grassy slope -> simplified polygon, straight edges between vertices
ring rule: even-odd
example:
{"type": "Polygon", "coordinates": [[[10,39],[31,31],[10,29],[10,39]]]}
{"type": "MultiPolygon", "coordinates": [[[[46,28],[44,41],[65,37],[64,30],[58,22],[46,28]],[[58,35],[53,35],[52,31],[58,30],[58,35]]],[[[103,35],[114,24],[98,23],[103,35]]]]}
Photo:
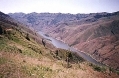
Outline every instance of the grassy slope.
{"type": "Polygon", "coordinates": [[[55,53],[49,49],[48,48],[44,48],[43,45],[39,44],[40,42],[40,39],[33,39],[38,37],[34,36],[33,37],[33,33],[29,33],[29,36],[30,40],[27,40],[26,37],[28,30],[28,29],[16,27],[14,25],[0,21],[0,25],[4,31],[5,30],[7,31],[1,34],[0,35],[0,78],[78,78],[97,78],[95,77],[102,78],[107,78],[105,77],[112,78],[117,78],[118,76],[117,74],[113,73],[109,74],[108,69],[109,68],[103,68],[95,66],[92,65],[85,61],[76,63],[71,63],[69,64],[73,67],[69,68],[66,68],[67,63],[66,63],[64,54],[66,54],[65,52],[67,51],[63,50],[59,50],[60,54],[59,53],[61,59],[59,59],[58,61],[58,56],[55,56],[55,53]],[[64,60],[62,60],[61,56],[62,56],[64,60]],[[96,70],[98,71],[93,71],[96,70]],[[38,41],[39,43],[37,43],[38,41]]]}

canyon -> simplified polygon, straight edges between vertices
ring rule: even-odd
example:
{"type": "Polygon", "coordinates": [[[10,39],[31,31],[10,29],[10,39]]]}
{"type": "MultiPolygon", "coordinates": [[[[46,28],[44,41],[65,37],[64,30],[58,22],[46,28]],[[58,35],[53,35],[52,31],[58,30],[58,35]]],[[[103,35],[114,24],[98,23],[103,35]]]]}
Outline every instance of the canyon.
{"type": "Polygon", "coordinates": [[[119,69],[119,47],[119,12],[109,13],[104,12],[102,13],[79,14],[73,14],[67,13],[69,14],[57,13],[36,13],[35,12],[27,14],[23,13],[9,13],[10,16],[15,19],[22,23],[28,27],[35,30],[36,31],[40,31],[44,32],[48,35],[59,40],[61,40],[71,46],[76,48],[80,51],[85,52],[85,53],[90,55],[97,60],[97,61],[112,67],[116,69],[119,69]]]}

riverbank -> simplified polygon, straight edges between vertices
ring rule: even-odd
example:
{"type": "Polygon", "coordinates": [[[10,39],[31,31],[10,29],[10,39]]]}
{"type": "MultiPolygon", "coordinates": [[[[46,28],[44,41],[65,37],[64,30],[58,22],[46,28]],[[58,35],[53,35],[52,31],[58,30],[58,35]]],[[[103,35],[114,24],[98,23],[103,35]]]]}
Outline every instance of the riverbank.
{"type": "Polygon", "coordinates": [[[38,33],[46,39],[50,39],[51,43],[52,44],[57,48],[59,48],[69,50],[69,49],[73,52],[79,53],[77,54],[86,60],[94,64],[102,66],[103,65],[105,65],[99,62],[95,59],[89,54],[85,53],[87,52],[80,51],[75,48],[68,45],[69,44],[64,43],[64,40],[63,43],[61,39],[60,41],[58,38],[58,40],[49,36],[46,36],[46,34],[40,31],[38,33]]]}

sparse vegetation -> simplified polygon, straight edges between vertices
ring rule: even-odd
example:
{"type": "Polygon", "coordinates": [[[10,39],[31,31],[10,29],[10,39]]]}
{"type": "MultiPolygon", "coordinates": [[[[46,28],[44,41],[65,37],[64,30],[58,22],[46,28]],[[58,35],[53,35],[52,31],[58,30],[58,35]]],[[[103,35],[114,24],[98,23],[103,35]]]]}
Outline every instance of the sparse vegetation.
{"type": "Polygon", "coordinates": [[[103,66],[101,66],[95,65],[90,63],[89,66],[91,66],[95,71],[102,72],[106,72],[107,71],[107,67],[103,66]]]}
{"type": "Polygon", "coordinates": [[[72,66],[72,64],[78,63],[76,64],[86,61],[84,59],[80,57],[76,54],[69,51],[67,50],[59,49],[57,50],[56,50],[54,55],[56,56],[53,56],[59,60],[63,60],[67,63],[65,63],[61,65],[67,68],[73,67],[72,66]]]}
{"type": "Polygon", "coordinates": [[[7,59],[3,57],[0,57],[0,64],[2,64],[6,63],[7,59]]]}
{"type": "Polygon", "coordinates": [[[26,39],[30,41],[29,34],[27,32],[26,39]]]}
{"type": "MultiPolygon", "coordinates": [[[[104,77],[113,77],[113,74],[112,76],[108,76],[101,72],[97,72],[93,71],[91,67],[90,67],[86,64],[87,62],[80,57],[75,53],[71,53],[70,51],[59,49],[57,49],[56,53],[48,47],[47,50],[42,44],[38,44],[43,42],[42,41],[41,39],[37,39],[36,34],[35,36],[33,35],[34,33],[30,30],[21,26],[20,25],[13,22],[5,21],[6,20],[2,21],[0,19],[0,25],[2,25],[5,27],[1,30],[7,32],[5,33],[0,34],[0,78],[78,78],[97,77],[97,74],[102,75],[101,78],[104,77]],[[28,37],[30,39],[26,39],[27,33],[29,34],[28,37]],[[68,70],[67,67],[70,67],[68,70]],[[96,75],[94,74],[95,72],[96,74],[96,75]]],[[[118,76],[113,73],[114,75],[114,77],[118,77],[118,76]]],[[[97,68],[96,69],[97,71],[97,68]]]]}
{"type": "Polygon", "coordinates": [[[0,34],[4,33],[3,32],[3,30],[1,26],[0,27],[0,34]]]}
{"type": "Polygon", "coordinates": [[[32,77],[45,78],[43,77],[47,78],[51,78],[53,73],[53,70],[48,67],[40,66],[42,65],[33,66],[29,65],[31,66],[25,65],[23,66],[22,67],[22,71],[32,77]]]}
{"type": "Polygon", "coordinates": [[[111,67],[109,67],[109,72],[112,73],[117,73],[119,76],[119,70],[117,70],[111,67]]]}
{"type": "Polygon", "coordinates": [[[119,67],[118,55],[119,55],[119,35],[119,12],[110,13],[106,13],[106,12],[104,13],[100,13],[82,14],[73,14],[53,13],[32,13],[28,14],[20,13],[10,14],[12,17],[28,25],[31,25],[34,29],[39,30],[45,30],[45,32],[49,35],[62,40],[66,42],[70,45],[72,46],[72,45],[78,49],[83,51],[89,54],[98,61],[100,58],[100,62],[106,63],[106,64],[114,66],[115,68],[119,67]],[[92,53],[96,50],[98,50],[99,51],[95,54],[92,53]],[[50,29],[49,27],[50,24],[50,29]],[[113,46],[115,47],[112,47],[113,46]],[[111,60],[112,59],[114,60],[111,60]]]}

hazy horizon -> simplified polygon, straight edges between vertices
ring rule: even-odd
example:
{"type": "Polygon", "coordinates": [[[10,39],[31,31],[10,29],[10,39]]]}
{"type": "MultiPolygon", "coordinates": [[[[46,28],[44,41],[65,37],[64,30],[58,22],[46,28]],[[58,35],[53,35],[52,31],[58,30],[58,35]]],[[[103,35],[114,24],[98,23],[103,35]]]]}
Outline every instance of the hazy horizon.
{"type": "Polygon", "coordinates": [[[18,12],[29,13],[33,12],[40,13],[69,13],[73,14],[82,13],[88,14],[86,13],[95,13],[106,12],[110,13],[119,11],[119,0],[51,0],[53,1],[49,0],[0,0],[0,11],[6,13],[13,13],[17,12],[18,14],[18,12]]]}

